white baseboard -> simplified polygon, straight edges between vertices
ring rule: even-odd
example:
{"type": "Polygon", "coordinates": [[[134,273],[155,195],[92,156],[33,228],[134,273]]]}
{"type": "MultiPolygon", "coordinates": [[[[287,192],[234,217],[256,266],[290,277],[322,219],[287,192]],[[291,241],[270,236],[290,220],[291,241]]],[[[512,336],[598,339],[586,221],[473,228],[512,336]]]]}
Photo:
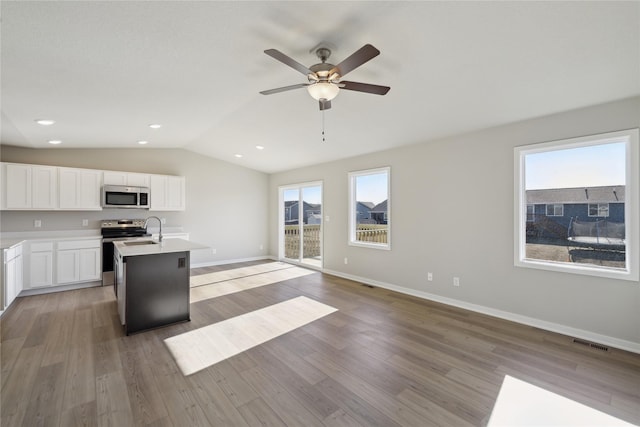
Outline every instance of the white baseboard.
{"type": "Polygon", "coordinates": [[[92,282],[88,282],[66,285],[47,287],[26,289],[22,290],[18,296],[19,297],[29,296],[59,292],[80,289],[102,286],[102,281],[94,281],[92,282]]]}
{"type": "Polygon", "coordinates": [[[472,311],[542,329],[616,348],[640,354],[640,343],[634,342],[592,332],[556,323],[517,314],[467,302],[441,296],[409,288],[402,287],[384,282],[348,274],[339,271],[324,269],[323,272],[343,278],[417,297],[472,311]]]}

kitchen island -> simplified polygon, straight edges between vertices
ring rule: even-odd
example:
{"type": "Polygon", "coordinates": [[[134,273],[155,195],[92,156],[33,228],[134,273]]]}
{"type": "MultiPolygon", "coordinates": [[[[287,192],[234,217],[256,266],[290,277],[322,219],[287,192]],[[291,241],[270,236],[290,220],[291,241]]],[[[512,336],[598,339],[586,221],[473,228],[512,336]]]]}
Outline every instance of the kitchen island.
{"type": "Polygon", "coordinates": [[[205,249],[206,246],[181,239],[166,239],[160,242],[148,239],[143,239],[114,242],[114,266],[119,317],[127,335],[134,333],[175,323],[190,320],[190,288],[189,284],[190,274],[190,250],[205,249]]]}

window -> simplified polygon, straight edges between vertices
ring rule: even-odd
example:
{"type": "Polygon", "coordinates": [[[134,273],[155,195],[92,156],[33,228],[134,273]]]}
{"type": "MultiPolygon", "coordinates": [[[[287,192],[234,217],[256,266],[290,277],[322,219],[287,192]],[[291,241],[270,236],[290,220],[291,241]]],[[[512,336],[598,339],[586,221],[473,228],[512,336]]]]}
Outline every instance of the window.
{"type": "Polygon", "coordinates": [[[349,245],[368,247],[380,249],[390,249],[390,167],[353,172],[349,173],[350,202],[349,207],[349,245]]]}
{"type": "Polygon", "coordinates": [[[623,131],[517,147],[514,151],[515,171],[514,262],[516,266],[566,272],[637,281],[639,277],[640,249],[639,222],[639,129],[623,131]],[[533,222],[535,212],[546,216],[538,215],[533,222]]]}
{"type": "Polygon", "coordinates": [[[563,204],[547,204],[546,207],[546,216],[564,216],[564,208],[563,204]]]}
{"type": "Polygon", "coordinates": [[[589,204],[588,207],[588,216],[591,217],[609,217],[609,203],[595,203],[593,204],[589,204]]]}
{"type": "Polygon", "coordinates": [[[527,204],[526,209],[526,221],[529,222],[534,222],[535,220],[535,205],[531,204],[527,204]]]}

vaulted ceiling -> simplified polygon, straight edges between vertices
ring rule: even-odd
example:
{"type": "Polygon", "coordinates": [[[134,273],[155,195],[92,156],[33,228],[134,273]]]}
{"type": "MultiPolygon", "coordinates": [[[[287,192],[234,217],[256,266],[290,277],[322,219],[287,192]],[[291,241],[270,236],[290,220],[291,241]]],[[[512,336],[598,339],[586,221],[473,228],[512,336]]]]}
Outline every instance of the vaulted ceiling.
{"type": "Polygon", "coordinates": [[[58,148],[140,148],[136,141],[148,140],[145,149],[179,147],[266,172],[275,172],[420,142],[619,99],[640,94],[640,2],[246,2],[190,1],[1,2],[1,34],[2,144],[51,149],[48,140],[62,140],[58,148]],[[391,86],[386,97],[342,90],[324,116],[305,89],[264,96],[258,91],[305,82],[306,77],[263,53],[264,49],[275,48],[308,66],[318,62],[313,48],[322,43],[333,48],[330,62],[337,63],[369,42],[381,51],[380,55],[349,74],[348,80],[391,86]],[[53,126],[39,126],[35,119],[55,119],[53,126]],[[158,130],[148,128],[152,123],[163,124],[158,130]],[[326,141],[322,142],[323,119],[326,141]]]}

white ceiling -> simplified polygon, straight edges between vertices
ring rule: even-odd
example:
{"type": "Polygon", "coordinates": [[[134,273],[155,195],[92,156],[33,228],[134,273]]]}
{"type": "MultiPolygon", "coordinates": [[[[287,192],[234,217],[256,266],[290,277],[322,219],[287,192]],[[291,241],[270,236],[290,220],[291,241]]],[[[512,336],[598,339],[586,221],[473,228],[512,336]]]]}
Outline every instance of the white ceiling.
{"type": "Polygon", "coordinates": [[[640,94],[640,2],[229,2],[149,1],[69,2],[63,1],[1,2],[2,144],[51,149],[50,138],[64,141],[58,148],[141,148],[135,141],[148,140],[147,149],[179,147],[266,172],[275,172],[485,128],[640,94]],[[306,77],[263,53],[264,49],[275,48],[308,66],[319,61],[311,50],[322,41],[334,47],[330,62],[336,64],[368,42],[382,51],[380,55],[349,74],[347,80],[392,86],[386,97],[342,90],[325,116],[326,142],[321,140],[322,114],[305,89],[264,96],[258,91],[305,82],[306,77]],[[50,117],[57,123],[45,128],[33,120],[50,117]],[[150,123],[162,123],[161,130],[148,129],[150,123]]]}

